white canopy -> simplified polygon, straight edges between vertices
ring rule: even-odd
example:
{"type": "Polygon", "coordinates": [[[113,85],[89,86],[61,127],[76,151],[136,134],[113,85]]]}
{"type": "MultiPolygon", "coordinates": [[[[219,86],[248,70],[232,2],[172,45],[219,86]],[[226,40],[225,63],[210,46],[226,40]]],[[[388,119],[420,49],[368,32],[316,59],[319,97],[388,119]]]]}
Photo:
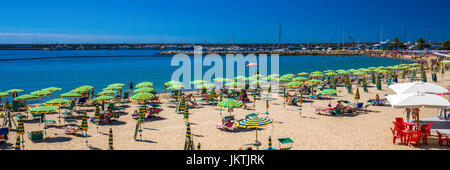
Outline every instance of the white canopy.
{"type": "Polygon", "coordinates": [[[416,81],[417,82],[405,83],[395,84],[388,86],[390,88],[395,92],[398,94],[417,93],[417,92],[430,93],[436,94],[443,93],[448,93],[450,92],[446,89],[438,85],[431,83],[416,81]]]}
{"type": "Polygon", "coordinates": [[[410,93],[406,94],[390,95],[386,96],[386,98],[390,103],[392,107],[397,108],[417,108],[421,107],[440,108],[445,108],[450,106],[450,104],[447,100],[442,97],[438,95],[422,93],[410,93]]]}

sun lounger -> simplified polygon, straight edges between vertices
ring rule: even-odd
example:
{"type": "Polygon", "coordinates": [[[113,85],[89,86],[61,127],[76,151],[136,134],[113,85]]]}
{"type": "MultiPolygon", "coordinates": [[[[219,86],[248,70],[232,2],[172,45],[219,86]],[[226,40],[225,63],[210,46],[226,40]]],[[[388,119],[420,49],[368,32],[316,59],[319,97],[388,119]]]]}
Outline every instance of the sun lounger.
{"type": "Polygon", "coordinates": [[[331,111],[334,109],[330,108],[315,108],[316,115],[317,114],[321,114],[319,113],[326,114],[331,114],[331,111]]]}

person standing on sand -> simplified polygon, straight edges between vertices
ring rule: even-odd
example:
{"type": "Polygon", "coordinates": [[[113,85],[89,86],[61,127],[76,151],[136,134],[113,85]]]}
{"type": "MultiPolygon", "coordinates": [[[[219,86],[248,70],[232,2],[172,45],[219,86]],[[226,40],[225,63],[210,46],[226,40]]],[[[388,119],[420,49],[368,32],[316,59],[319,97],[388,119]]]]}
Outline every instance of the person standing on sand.
{"type": "Polygon", "coordinates": [[[406,113],[406,119],[408,123],[410,121],[411,109],[410,108],[406,108],[403,113],[406,113]]]}
{"type": "Polygon", "coordinates": [[[134,89],[133,88],[133,84],[131,80],[129,86],[130,90],[134,89]]]}
{"type": "MultiPolygon", "coordinates": [[[[420,111],[419,108],[414,108],[412,112],[412,117],[414,120],[418,119],[419,111],[420,111]]],[[[417,121],[416,123],[418,123],[417,121]]]]}

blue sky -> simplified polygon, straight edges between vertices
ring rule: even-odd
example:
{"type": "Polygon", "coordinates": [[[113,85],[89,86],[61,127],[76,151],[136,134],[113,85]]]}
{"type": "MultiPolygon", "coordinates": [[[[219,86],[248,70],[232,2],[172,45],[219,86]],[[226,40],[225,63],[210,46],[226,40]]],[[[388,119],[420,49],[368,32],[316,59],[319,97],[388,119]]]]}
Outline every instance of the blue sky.
{"type": "Polygon", "coordinates": [[[342,42],[343,32],[345,41],[350,43],[349,34],[353,37],[355,41],[368,42],[380,41],[380,34],[384,40],[398,37],[403,40],[406,25],[406,41],[414,41],[421,37],[437,42],[450,38],[450,26],[448,8],[450,1],[446,0],[403,0],[391,2],[386,0],[343,0],[339,1],[331,0],[321,0],[316,2],[306,1],[280,0],[196,0],[184,1],[180,0],[162,1],[127,0],[82,0],[72,1],[50,0],[2,0],[0,7],[0,43],[98,43],[103,42],[138,43],[182,42],[231,43],[234,35],[234,42],[260,43],[265,42],[271,43],[278,41],[278,26],[282,24],[282,42],[338,42],[342,42]]]}

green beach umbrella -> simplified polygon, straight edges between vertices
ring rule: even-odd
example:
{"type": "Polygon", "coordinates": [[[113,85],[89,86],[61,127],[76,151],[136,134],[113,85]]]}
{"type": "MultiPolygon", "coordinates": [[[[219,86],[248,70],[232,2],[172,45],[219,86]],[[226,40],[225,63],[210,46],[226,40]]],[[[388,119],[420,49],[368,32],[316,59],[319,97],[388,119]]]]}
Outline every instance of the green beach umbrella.
{"type": "Polygon", "coordinates": [[[381,82],[380,77],[378,74],[376,77],[376,86],[378,90],[382,90],[381,82]]]}
{"type": "Polygon", "coordinates": [[[426,73],[423,69],[421,72],[422,83],[423,82],[427,82],[427,78],[426,73]]]}
{"type": "Polygon", "coordinates": [[[166,88],[168,89],[166,90],[180,90],[184,88],[184,86],[182,85],[174,85],[166,88]]]}
{"type": "Polygon", "coordinates": [[[112,128],[110,128],[109,133],[108,142],[109,148],[107,149],[112,150],[113,150],[113,135],[112,128]]]}
{"type": "Polygon", "coordinates": [[[74,89],[68,92],[71,93],[80,93],[78,94],[86,93],[90,90],[86,88],[77,88],[75,89],[74,89]]]}
{"type": "Polygon", "coordinates": [[[367,86],[367,82],[366,77],[363,77],[363,83],[362,81],[363,85],[363,88],[364,92],[368,92],[367,86]]]}
{"type": "Polygon", "coordinates": [[[202,80],[193,80],[195,81],[191,81],[190,83],[196,85],[210,83],[208,81],[202,80]]]}
{"type": "Polygon", "coordinates": [[[123,88],[119,86],[109,86],[101,90],[106,91],[116,90],[120,90],[123,88]]]}
{"type": "Polygon", "coordinates": [[[144,122],[144,118],[147,112],[147,107],[145,103],[143,103],[143,105],[139,107],[139,114],[138,118],[139,124],[143,124],[144,122]]]}
{"type": "Polygon", "coordinates": [[[63,89],[56,87],[50,87],[42,89],[43,90],[53,92],[57,91],[61,91],[63,89]]]}
{"type": "Polygon", "coordinates": [[[55,112],[60,108],[56,106],[52,106],[42,105],[41,106],[33,107],[29,108],[28,111],[29,113],[34,114],[42,114],[55,112]]]}
{"type": "Polygon", "coordinates": [[[77,98],[82,97],[82,95],[77,93],[72,93],[68,92],[70,93],[65,93],[60,95],[59,97],[64,98],[77,98]]]}
{"type": "Polygon", "coordinates": [[[101,116],[100,109],[98,104],[97,103],[95,108],[94,115],[94,120],[98,121],[99,123],[101,120],[101,116]]]}
{"type": "Polygon", "coordinates": [[[149,87],[145,87],[141,88],[134,90],[135,93],[149,93],[154,91],[154,89],[149,87]]]}
{"type": "Polygon", "coordinates": [[[118,91],[110,90],[106,90],[98,93],[100,95],[110,95],[119,94],[119,92],[118,91]]]}
{"type": "Polygon", "coordinates": [[[243,83],[239,82],[228,82],[224,84],[227,86],[236,86],[243,85],[243,83]]]}
{"type": "Polygon", "coordinates": [[[189,109],[185,104],[184,113],[183,111],[183,116],[186,122],[189,122],[189,109]]]}
{"type": "Polygon", "coordinates": [[[20,89],[13,89],[6,91],[9,93],[15,93],[24,92],[24,90],[20,89]]]}
{"type": "Polygon", "coordinates": [[[325,73],[325,75],[330,76],[337,76],[338,74],[334,72],[327,72],[329,73],[325,73]]]}
{"type": "Polygon", "coordinates": [[[237,80],[245,80],[246,78],[247,77],[240,75],[242,76],[238,76],[233,79],[237,80]]]}
{"type": "Polygon", "coordinates": [[[322,90],[318,92],[319,94],[326,95],[333,95],[338,93],[342,91],[334,89],[333,89],[324,89],[326,90],[322,90]]]}
{"type": "Polygon", "coordinates": [[[155,98],[155,96],[151,93],[139,93],[135,95],[132,97],[133,100],[142,101],[150,100],[155,98]]]}
{"type": "Polygon", "coordinates": [[[154,85],[154,83],[150,82],[142,82],[140,83],[135,86],[136,88],[149,87],[153,87],[154,85]]]}
{"type": "Polygon", "coordinates": [[[310,74],[306,72],[303,72],[301,73],[296,74],[302,76],[309,75],[310,75],[310,74]]]}
{"type": "Polygon", "coordinates": [[[295,74],[286,74],[282,76],[279,78],[283,77],[286,77],[291,79],[295,77],[295,74]]]}
{"type": "Polygon", "coordinates": [[[94,87],[89,85],[82,85],[84,86],[80,86],[79,88],[84,89],[88,89],[89,90],[94,89],[94,87]]]}
{"type": "Polygon", "coordinates": [[[295,77],[297,78],[293,78],[292,81],[307,81],[308,79],[309,78],[301,77],[295,77]]]}
{"type": "Polygon", "coordinates": [[[6,92],[0,92],[0,97],[6,97],[10,96],[10,93],[6,92]]]}
{"type": "Polygon", "coordinates": [[[323,81],[316,79],[312,79],[305,82],[311,84],[315,85],[325,83],[323,81]]]}
{"type": "Polygon", "coordinates": [[[287,87],[298,87],[302,85],[303,83],[299,81],[294,81],[290,82],[284,85],[287,87]]]}
{"type": "Polygon", "coordinates": [[[228,99],[223,101],[222,101],[217,104],[219,107],[226,108],[238,108],[243,106],[242,102],[232,99],[228,99]]]}
{"type": "Polygon", "coordinates": [[[112,86],[125,87],[126,85],[127,84],[119,83],[113,83],[115,84],[111,84],[107,86],[112,86]]]}
{"type": "MultiPolygon", "coordinates": [[[[230,82],[234,80],[227,78],[216,78],[212,81],[219,82],[223,82],[221,83],[226,82],[230,82]]],[[[206,81],[199,81],[197,82],[196,83],[196,84],[209,83],[206,81]]]]}
{"type": "Polygon", "coordinates": [[[105,101],[115,99],[115,97],[104,95],[100,96],[99,96],[91,100],[92,101],[105,101]]]}
{"type": "Polygon", "coordinates": [[[281,76],[283,77],[280,77],[278,81],[283,82],[291,82],[292,78],[281,76]]]}
{"type": "Polygon", "coordinates": [[[39,97],[29,94],[24,94],[26,95],[22,95],[17,97],[12,100],[16,101],[25,101],[33,99],[37,99],[39,97]]]}
{"type": "Polygon", "coordinates": [[[216,87],[215,86],[215,85],[208,83],[204,83],[206,84],[201,84],[196,86],[197,89],[208,89],[216,87]]]}
{"type": "Polygon", "coordinates": [[[182,85],[182,83],[181,82],[172,80],[172,81],[167,82],[163,85],[168,86],[178,85],[182,85]]]}

